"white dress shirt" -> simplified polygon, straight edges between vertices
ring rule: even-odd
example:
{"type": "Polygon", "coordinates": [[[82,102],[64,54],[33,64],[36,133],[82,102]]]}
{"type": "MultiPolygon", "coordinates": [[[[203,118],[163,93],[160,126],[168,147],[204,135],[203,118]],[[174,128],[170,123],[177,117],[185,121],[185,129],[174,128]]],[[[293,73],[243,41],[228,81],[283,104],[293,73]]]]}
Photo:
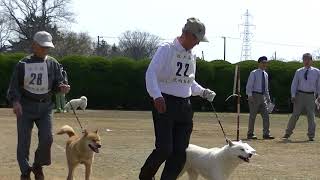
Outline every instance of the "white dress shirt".
{"type": "Polygon", "coordinates": [[[160,97],[162,97],[162,93],[184,98],[189,97],[192,95],[195,96],[199,95],[203,92],[204,88],[195,81],[196,63],[196,57],[191,50],[187,51],[183,48],[177,38],[171,43],[164,43],[158,48],[149,65],[145,75],[146,83],[146,87],[149,94],[153,99],[160,97]]]}
{"type": "Polygon", "coordinates": [[[256,69],[252,71],[251,71],[250,75],[249,75],[246,87],[246,93],[248,96],[252,96],[252,92],[257,92],[262,93],[262,72],[263,72],[265,80],[265,91],[264,93],[269,100],[270,98],[268,84],[269,84],[268,80],[268,76],[267,72],[261,69],[256,69]]]}
{"type": "Polygon", "coordinates": [[[307,70],[306,66],[301,68],[297,69],[297,70],[295,73],[291,86],[291,96],[294,97],[295,97],[297,92],[300,90],[300,91],[309,92],[313,92],[318,94],[319,96],[320,92],[320,81],[319,79],[320,73],[319,69],[312,67],[309,68],[307,75],[307,79],[305,79],[305,73],[307,70]]]}

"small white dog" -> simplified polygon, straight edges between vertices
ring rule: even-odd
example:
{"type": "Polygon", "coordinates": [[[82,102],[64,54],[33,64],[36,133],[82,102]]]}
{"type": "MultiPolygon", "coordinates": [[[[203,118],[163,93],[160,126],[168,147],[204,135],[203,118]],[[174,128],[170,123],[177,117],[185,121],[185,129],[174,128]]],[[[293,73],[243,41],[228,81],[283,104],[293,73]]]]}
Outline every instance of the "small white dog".
{"type": "Polygon", "coordinates": [[[256,151],[248,144],[241,141],[237,142],[228,140],[228,144],[221,148],[213,148],[209,149],[190,144],[186,151],[187,155],[186,162],[184,168],[180,174],[181,177],[187,171],[190,180],[197,180],[198,176],[200,175],[204,178],[208,180],[227,180],[228,178],[234,170],[240,163],[245,162],[249,163],[249,159],[254,155],[256,151]]]}
{"type": "Polygon", "coordinates": [[[64,109],[68,112],[73,109],[76,110],[80,107],[83,111],[86,109],[87,105],[87,98],[85,96],[81,96],[81,97],[77,99],[73,99],[68,102],[65,106],[64,109]]]}

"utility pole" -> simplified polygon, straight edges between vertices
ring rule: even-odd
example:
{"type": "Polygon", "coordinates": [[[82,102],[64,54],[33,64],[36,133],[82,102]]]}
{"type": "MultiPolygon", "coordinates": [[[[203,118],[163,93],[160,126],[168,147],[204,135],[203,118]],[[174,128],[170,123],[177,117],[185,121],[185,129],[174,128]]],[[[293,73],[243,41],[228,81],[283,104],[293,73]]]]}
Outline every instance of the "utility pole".
{"type": "Polygon", "coordinates": [[[98,39],[97,44],[97,50],[99,48],[100,38],[102,38],[102,36],[97,36],[97,41],[98,39]]]}
{"type": "Polygon", "coordinates": [[[274,56],[274,60],[277,60],[277,54],[275,50],[274,56]]]}
{"type": "Polygon", "coordinates": [[[97,36],[97,47],[96,52],[98,56],[100,53],[100,48],[99,50],[100,44],[100,39],[104,38],[102,37],[104,36],[97,36]]]}
{"type": "Polygon", "coordinates": [[[202,60],[204,60],[204,52],[202,50],[202,60]]]}
{"type": "Polygon", "coordinates": [[[226,58],[226,37],[225,36],[221,37],[224,39],[224,58],[223,58],[225,62],[226,58]]]}

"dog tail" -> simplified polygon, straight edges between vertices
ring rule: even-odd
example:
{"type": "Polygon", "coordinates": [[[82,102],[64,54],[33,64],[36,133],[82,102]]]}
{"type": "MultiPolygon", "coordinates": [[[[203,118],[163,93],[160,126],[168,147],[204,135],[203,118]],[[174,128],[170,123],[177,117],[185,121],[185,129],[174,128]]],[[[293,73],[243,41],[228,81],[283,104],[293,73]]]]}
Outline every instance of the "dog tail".
{"type": "Polygon", "coordinates": [[[64,125],[57,133],[58,135],[67,134],[68,134],[69,137],[71,137],[75,135],[75,130],[74,132],[73,128],[68,125],[64,125]]]}

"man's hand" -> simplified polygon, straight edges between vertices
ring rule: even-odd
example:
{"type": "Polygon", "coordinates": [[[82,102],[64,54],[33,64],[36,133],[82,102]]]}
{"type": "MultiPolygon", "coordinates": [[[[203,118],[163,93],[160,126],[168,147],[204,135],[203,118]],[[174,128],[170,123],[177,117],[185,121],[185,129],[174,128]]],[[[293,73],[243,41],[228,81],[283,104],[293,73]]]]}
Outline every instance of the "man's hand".
{"type": "Polygon", "coordinates": [[[165,113],[166,111],[166,105],[165,101],[163,97],[159,97],[154,100],[154,105],[156,109],[159,113],[165,113]]]}
{"type": "Polygon", "coordinates": [[[16,115],[17,118],[21,116],[22,114],[22,107],[20,103],[21,102],[16,101],[18,102],[14,102],[13,105],[13,111],[16,115]]]}
{"type": "Polygon", "coordinates": [[[210,102],[212,102],[216,95],[217,94],[213,91],[209,89],[204,89],[202,94],[201,97],[208,100],[210,102]]]}
{"type": "Polygon", "coordinates": [[[70,86],[66,84],[60,84],[59,86],[60,92],[64,93],[62,94],[67,94],[70,90],[70,86]]]}
{"type": "Polygon", "coordinates": [[[292,97],[291,100],[292,103],[295,103],[295,97],[292,97]]]}

